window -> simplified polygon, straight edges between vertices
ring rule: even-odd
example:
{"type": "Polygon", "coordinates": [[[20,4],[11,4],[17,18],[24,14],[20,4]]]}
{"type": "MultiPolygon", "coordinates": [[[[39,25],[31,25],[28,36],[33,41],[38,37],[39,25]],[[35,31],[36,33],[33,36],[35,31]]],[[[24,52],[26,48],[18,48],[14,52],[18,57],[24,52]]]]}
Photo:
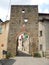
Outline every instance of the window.
{"type": "Polygon", "coordinates": [[[42,44],[40,44],[40,50],[42,50],[42,44]]]}
{"type": "Polygon", "coordinates": [[[0,35],[2,32],[2,26],[0,26],[0,35]]]}
{"type": "Polygon", "coordinates": [[[25,10],[22,10],[22,13],[25,13],[25,10]]]}
{"type": "Polygon", "coordinates": [[[42,31],[40,31],[40,36],[42,36],[42,31]]]}
{"type": "Polygon", "coordinates": [[[27,17],[25,20],[24,18],[24,22],[27,23],[28,21],[27,17]]]}

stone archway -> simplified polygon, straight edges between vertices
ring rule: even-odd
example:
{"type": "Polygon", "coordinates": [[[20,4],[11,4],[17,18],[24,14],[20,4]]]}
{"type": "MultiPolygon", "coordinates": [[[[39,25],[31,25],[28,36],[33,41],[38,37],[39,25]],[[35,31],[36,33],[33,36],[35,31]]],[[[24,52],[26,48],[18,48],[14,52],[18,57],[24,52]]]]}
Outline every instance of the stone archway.
{"type": "Polygon", "coordinates": [[[17,55],[21,56],[25,56],[28,55],[26,56],[30,55],[29,51],[30,53],[30,41],[29,34],[26,32],[21,32],[19,33],[18,34],[16,39],[17,41],[17,49],[16,47],[17,51],[17,55]]]}

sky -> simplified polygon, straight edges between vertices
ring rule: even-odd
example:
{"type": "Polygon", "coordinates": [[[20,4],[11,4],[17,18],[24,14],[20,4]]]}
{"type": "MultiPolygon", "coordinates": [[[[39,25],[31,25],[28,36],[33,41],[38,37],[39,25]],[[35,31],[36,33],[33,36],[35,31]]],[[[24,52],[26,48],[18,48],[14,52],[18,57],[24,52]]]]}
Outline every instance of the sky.
{"type": "Polygon", "coordinates": [[[38,12],[41,13],[49,13],[49,0],[0,0],[0,19],[4,20],[3,21],[11,19],[10,18],[10,11],[11,5],[38,5],[38,12]]]}

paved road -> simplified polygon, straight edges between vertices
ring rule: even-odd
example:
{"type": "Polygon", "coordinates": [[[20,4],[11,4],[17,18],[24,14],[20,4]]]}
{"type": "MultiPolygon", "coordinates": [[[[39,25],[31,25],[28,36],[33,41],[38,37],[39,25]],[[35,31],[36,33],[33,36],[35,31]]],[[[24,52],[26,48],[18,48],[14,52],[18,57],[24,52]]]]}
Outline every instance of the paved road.
{"type": "Polygon", "coordinates": [[[4,60],[3,63],[4,64],[0,64],[1,65],[49,65],[49,59],[42,58],[38,58],[28,57],[14,57],[16,58],[12,58],[8,60],[4,60]]]}

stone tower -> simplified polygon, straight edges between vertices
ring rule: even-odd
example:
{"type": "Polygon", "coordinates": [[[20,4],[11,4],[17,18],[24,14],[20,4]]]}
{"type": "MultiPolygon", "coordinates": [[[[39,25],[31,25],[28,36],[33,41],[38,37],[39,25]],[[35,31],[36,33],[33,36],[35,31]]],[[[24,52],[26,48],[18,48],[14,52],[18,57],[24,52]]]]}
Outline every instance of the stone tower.
{"type": "Polygon", "coordinates": [[[38,6],[36,5],[13,5],[11,6],[11,10],[10,23],[9,31],[8,42],[8,46],[7,50],[13,54],[11,55],[16,55],[17,53],[17,39],[18,37],[21,33],[26,32],[28,34],[30,39],[29,40],[29,53],[32,55],[34,55],[32,54],[38,50],[38,6]]]}

